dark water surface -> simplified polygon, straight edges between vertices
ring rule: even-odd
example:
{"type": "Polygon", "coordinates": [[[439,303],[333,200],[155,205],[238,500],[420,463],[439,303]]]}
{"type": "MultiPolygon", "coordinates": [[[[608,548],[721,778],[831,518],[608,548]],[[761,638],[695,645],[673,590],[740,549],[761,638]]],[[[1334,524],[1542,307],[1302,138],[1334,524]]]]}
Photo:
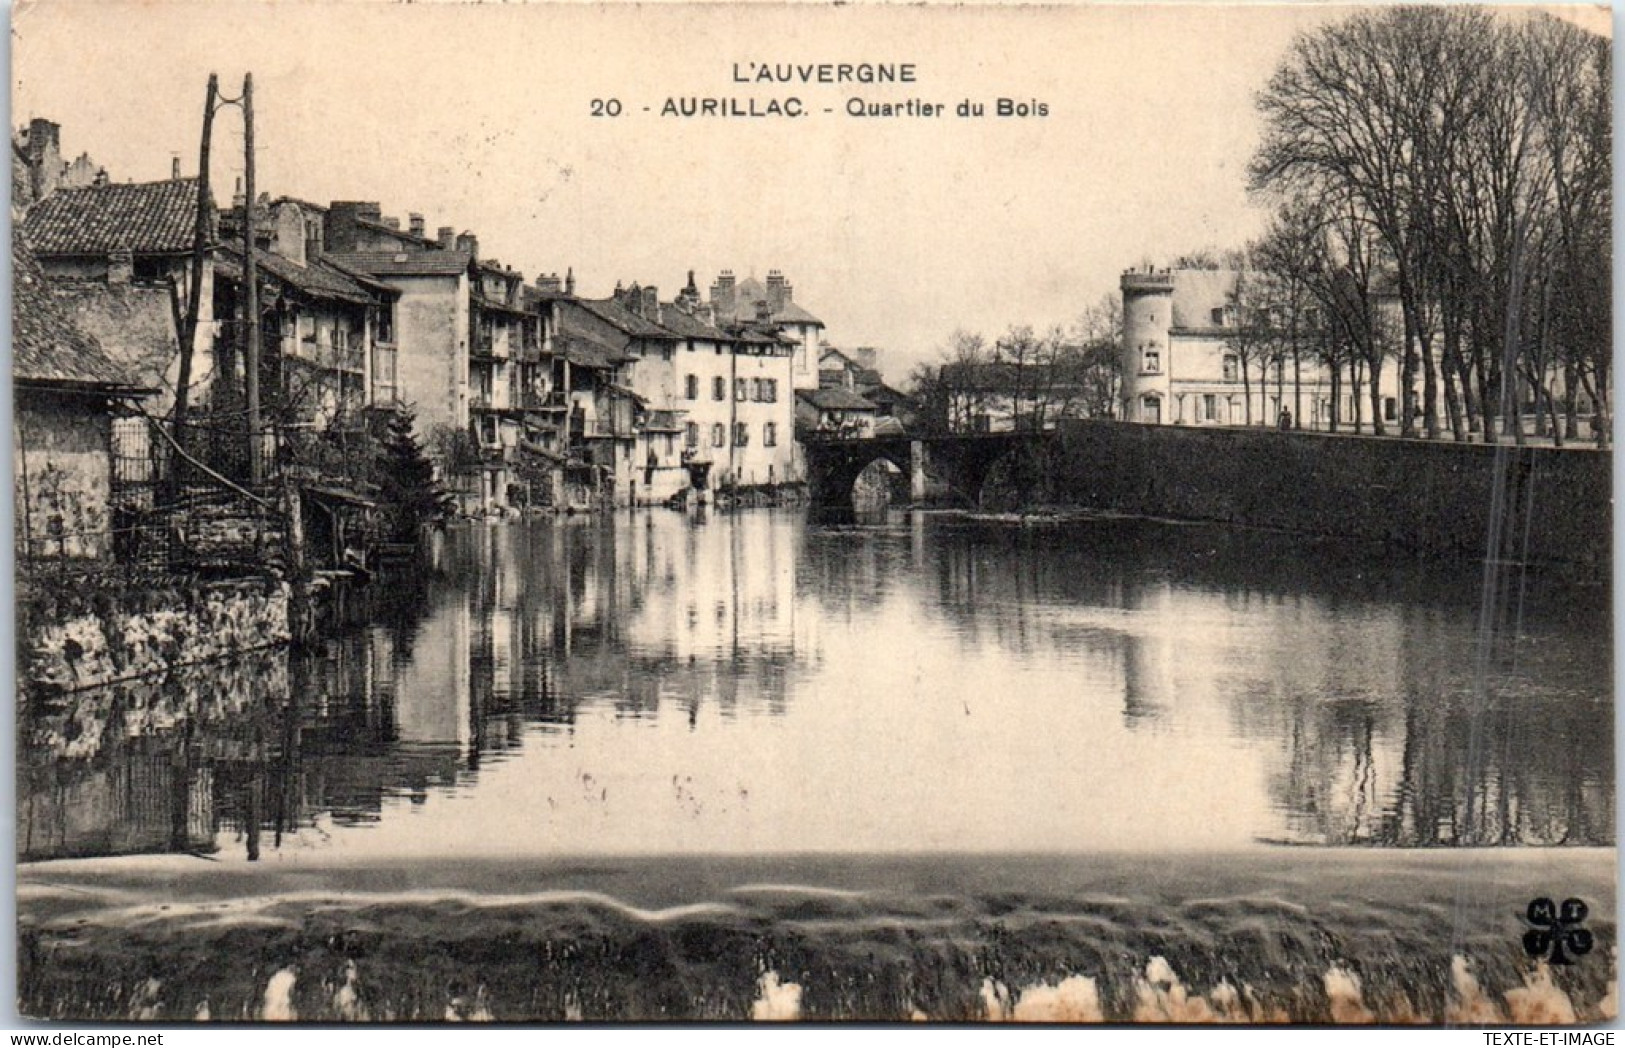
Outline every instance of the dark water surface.
{"type": "Polygon", "coordinates": [[[867,526],[810,525],[798,512],[752,511],[705,520],[662,511],[462,527],[439,539],[431,567],[347,595],[342,628],[314,655],[267,654],[21,708],[18,849],[25,859],[188,850],[268,862],[545,857],[621,853],[1211,851],[1275,842],[1340,845],[1612,845],[1614,818],[1611,635],[1607,594],[1540,579],[1514,580],[1505,614],[1482,616],[1480,568],[1274,535],[1116,519],[1027,528],[918,515],[867,526]]]}

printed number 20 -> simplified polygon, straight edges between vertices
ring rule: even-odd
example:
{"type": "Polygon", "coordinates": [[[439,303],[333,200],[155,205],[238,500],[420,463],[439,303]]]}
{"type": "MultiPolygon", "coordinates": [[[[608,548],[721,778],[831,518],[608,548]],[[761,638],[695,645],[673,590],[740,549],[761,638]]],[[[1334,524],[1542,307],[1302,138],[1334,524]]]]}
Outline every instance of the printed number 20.
{"type": "Polygon", "coordinates": [[[617,99],[612,98],[608,99],[591,99],[591,117],[616,117],[621,115],[622,109],[621,103],[617,99]]]}

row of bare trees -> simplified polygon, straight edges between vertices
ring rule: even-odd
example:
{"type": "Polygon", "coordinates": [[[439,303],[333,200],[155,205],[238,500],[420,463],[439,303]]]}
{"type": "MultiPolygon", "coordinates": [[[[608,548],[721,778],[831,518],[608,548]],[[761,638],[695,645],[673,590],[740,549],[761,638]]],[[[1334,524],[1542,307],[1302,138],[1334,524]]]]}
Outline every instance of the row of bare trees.
{"type": "Polygon", "coordinates": [[[1370,398],[1372,428],[1384,432],[1378,385],[1385,367],[1398,367],[1398,434],[1439,439],[1447,429],[1457,441],[1524,439],[1523,414],[1534,412],[1537,431],[1574,440],[1586,414],[1599,444],[1607,443],[1611,357],[1611,67],[1608,41],[1551,15],[1456,5],[1368,10],[1299,37],[1259,98],[1265,133],[1251,167],[1252,187],[1277,209],[1269,231],[1247,251],[1250,280],[1237,288],[1238,339],[1257,342],[1236,350],[1294,371],[1309,359],[1370,398]]]}
{"type": "Polygon", "coordinates": [[[1082,312],[1070,326],[1057,325],[1040,334],[1031,325],[1014,325],[992,343],[979,334],[962,330],[952,333],[936,361],[918,365],[909,380],[917,405],[917,427],[928,432],[969,432],[984,428],[1042,430],[1065,418],[1105,418],[1114,416],[1120,389],[1121,297],[1109,294],[1082,312]]]}

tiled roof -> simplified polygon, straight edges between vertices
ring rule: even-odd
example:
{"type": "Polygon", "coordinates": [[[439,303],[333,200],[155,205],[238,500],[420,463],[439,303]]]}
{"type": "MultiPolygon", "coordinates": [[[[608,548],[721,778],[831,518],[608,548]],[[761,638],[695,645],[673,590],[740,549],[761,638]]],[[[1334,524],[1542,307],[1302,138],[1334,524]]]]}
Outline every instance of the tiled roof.
{"type": "Polygon", "coordinates": [[[839,388],[831,388],[806,391],[798,391],[797,396],[823,410],[856,411],[877,411],[876,405],[855,393],[839,388]]]}
{"type": "Polygon", "coordinates": [[[1173,271],[1172,326],[1176,328],[1202,329],[1215,327],[1212,315],[1213,309],[1221,309],[1228,304],[1236,286],[1238,274],[1234,269],[1190,270],[1173,271]]]}
{"type": "MultiPolygon", "coordinates": [[[[769,300],[766,286],[754,277],[747,277],[735,286],[736,314],[743,319],[755,318],[756,303],[769,300]]],[[[823,322],[792,301],[787,301],[769,318],[776,323],[802,323],[823,326],[823,322]]]]}
{"type": "MultiPolygon", "coordinates": [[[[321,264],[303,265],[275,253],[261,252],[256,255],[256,263],[261,272],[279,281],[296,292],[313,299],[342,301],[363,304],[370,302],[373,296],[368,289],[335,268],[321,264]]],[[[235,248],[221,247],[217,272],[240,281],[242,276],[242,253],[235,248]]]]}
{"type": "Polygon", "coordinates": [[[362,271],[340,263],[330,255],[323,254],[318,257],[316,264],[347,278],[377,295],[397,297],[401,294],[400,289],[376,279],[362,271]]]}
{"type": "Polygon", "coordinates": [[[192,249],[198,199],[198,182],[196,177],[147,183],[119,184],[60,190],[33,206],[24,219],[24,228],[35,253],[45,256],[76,255],[106,255],[125,247],[137,254],[184,253],[192,249]]]}
{"type": "Polygon", "coordinates": [[[405,276],[422,275],[456,276],[469,269],[471,259],[468,253],[459,251],[430,250],[417,252],[376,252],[330,253],[326,256],[345,267],[359,270],[370,275],[380,277],[395,275],[405,276]]]}
{"type": "Polygon", "coordinates": [[[51,295],[47,279],[18,231],[12,233],[13,294],[12,361],[13,379],[20,382],[131,391],[135,388],[128,375],[105,352],[95,338],[81,329],[51,295]]]}
{"type": "Polygon", "coordinates": [[[576,333],[562,334],[557,338],[555,352],[573,365],[592,369],[607,370],[634,359],[599,341],[576,333]]]}
{"type": "Polygon", "coordinates": [[[522,301],[527,308],[547,301],[569,301],[574,300],[575,296],[560,290],[545,289],[529,285],[525,285],[522,290],[522,301]]]}
{"type": "Polygon", "coordinates": [[[627,309],[614,300],[593,300],[581,299],[580,304],[587,310],[627,334],[636,337],[668,340],[678,337],[663,326],[627,309]]]}
{"type": "Polygon", "coordinates": [[[729,336],[713,325],[701,318],[684,312],[673,303],[664,304],[662,312],[662,325],[677,336],[688,339],[728,340],[729,336]]]}

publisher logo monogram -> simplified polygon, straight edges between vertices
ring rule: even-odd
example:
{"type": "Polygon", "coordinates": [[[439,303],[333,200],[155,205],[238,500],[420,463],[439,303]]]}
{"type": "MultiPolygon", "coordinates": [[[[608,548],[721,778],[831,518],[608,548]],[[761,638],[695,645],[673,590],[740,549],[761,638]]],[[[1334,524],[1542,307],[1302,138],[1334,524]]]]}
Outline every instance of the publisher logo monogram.
{"type": "Polygon", "coordinates": [[[1593,934],[1582,926],[1588,914],[1588,908],[1582,900],[1575,898],[1566,899],[1559,908],[1550,898],[1541,897],[1533,900],[1528,904],[1526,915],[1528,923],[1533,926],[1523,937],[1524,949],[1532,957],[1548,960],[1552,964],[1573,964],[1577,958],[1590,952],[1593,946],[1593,934]]]}

